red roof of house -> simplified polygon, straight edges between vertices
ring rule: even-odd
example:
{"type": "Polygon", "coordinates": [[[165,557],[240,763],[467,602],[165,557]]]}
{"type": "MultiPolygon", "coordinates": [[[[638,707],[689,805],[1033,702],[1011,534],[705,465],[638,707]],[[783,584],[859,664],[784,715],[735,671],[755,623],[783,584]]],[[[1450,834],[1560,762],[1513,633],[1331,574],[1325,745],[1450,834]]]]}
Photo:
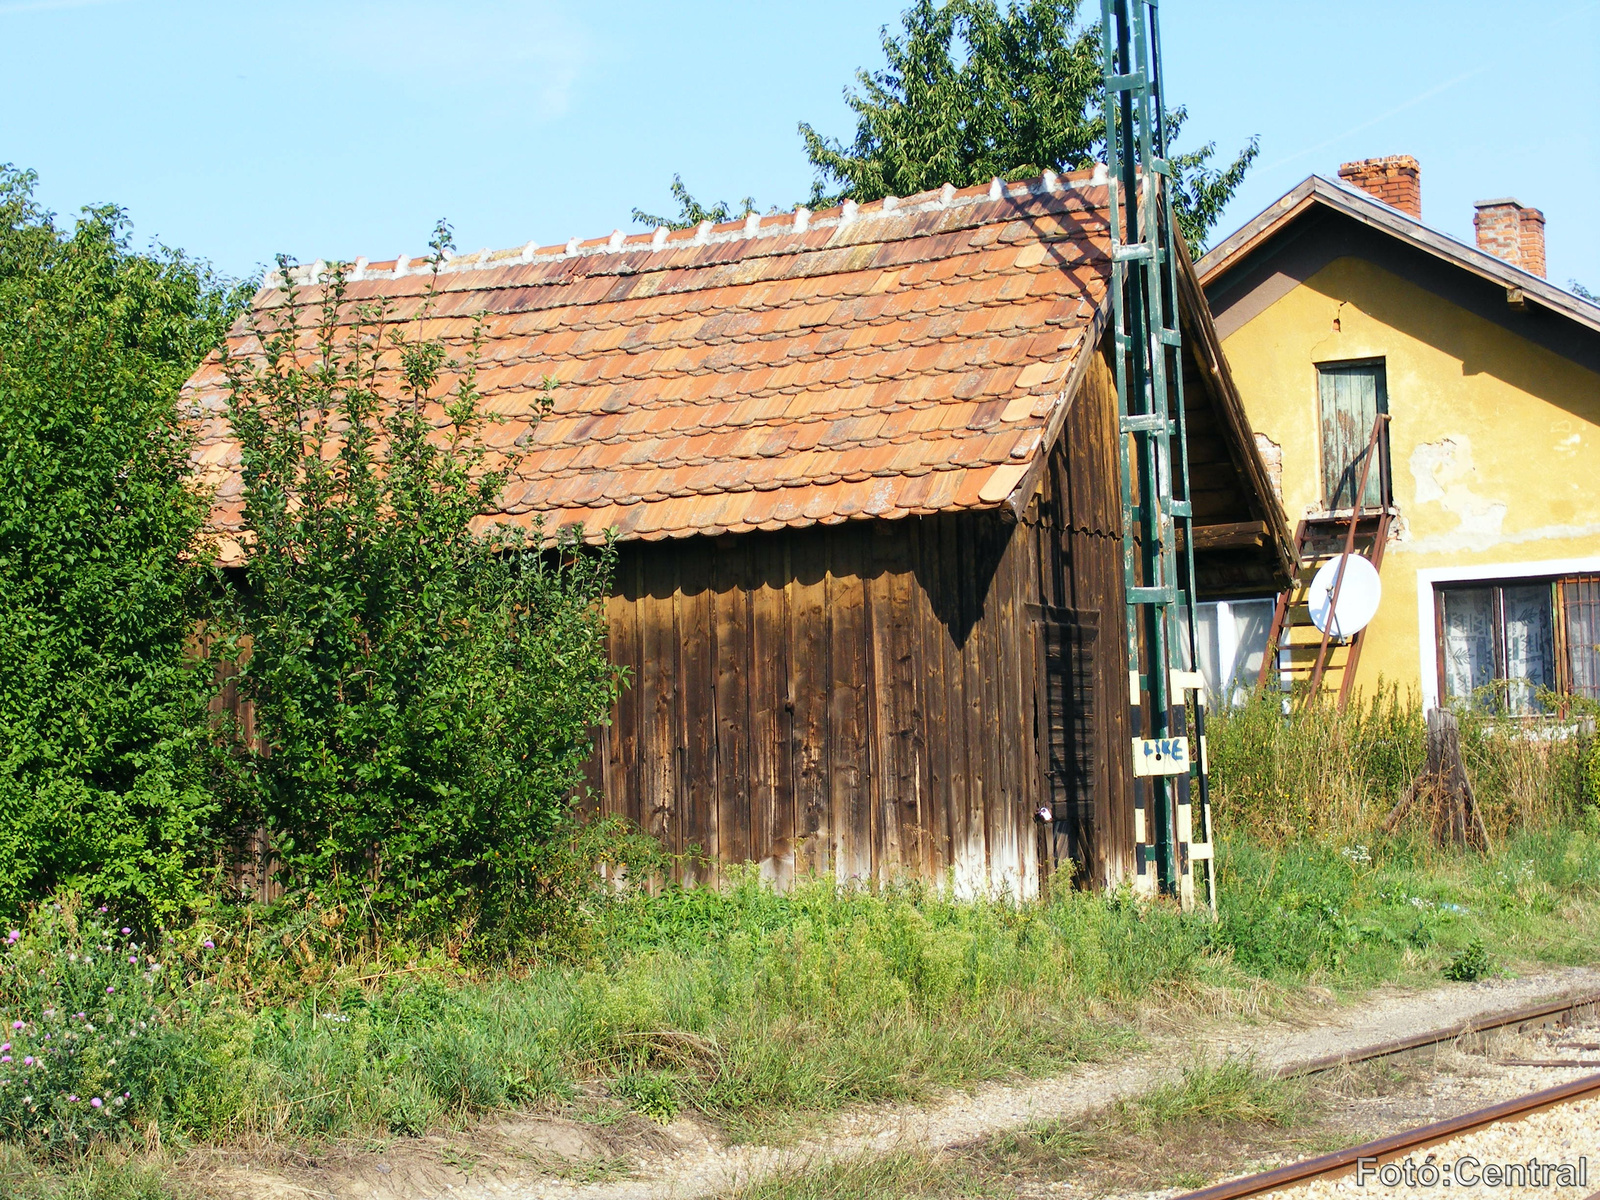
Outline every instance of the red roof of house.
{"type": "MultiPolygon", "coordinates": [[[[438,305],[420,330],[464,349],[480,313],[485,337],[479,383],[488,409],[508,419],[487,431],[492,465],[512,466],[499,517],[525,524],[544,516],[547,532],[578,522],[587,537],[663,538],[1001,506],[1040,454],[1052,416],[1066,401],[1071,365],[1093,340],[1110,272],[1105,188],[1084,174],[953,189],[810,214],[804,210],[688,229],[452,258],[438,280],[438,305]],[[549,415],[535,421],[544,378],[559,380],[549,415]]],[[[215,354],[186,385],[200,428],[195,460],[215,492],[212,526],[223,538],[223,562],[237,562],[242,502],[238,451],[226,419],[226,380],[215,354]]],[[[429,269],[358,261],[348,290],[351,304],[385,297],[396,321],[413,321],[429,285],[429,269]]],[[[230,354],[257,353],[260,346],[241,323],[227,342],[230,354]]],[[[282,292],[264,287],[255,306],[282,304],[282,292]]],[[[290,272],[296,287],[314,280],[316,267],[290,272]]]]}

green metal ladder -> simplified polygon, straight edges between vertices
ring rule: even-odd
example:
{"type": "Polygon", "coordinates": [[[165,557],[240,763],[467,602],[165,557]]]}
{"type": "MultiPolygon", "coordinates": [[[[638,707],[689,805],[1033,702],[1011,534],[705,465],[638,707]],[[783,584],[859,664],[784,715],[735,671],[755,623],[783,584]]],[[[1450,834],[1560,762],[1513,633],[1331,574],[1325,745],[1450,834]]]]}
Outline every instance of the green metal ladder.
{"type": "Polygon", "coordinates": [[[1173,896],[1185,909],[1197,905],[1196,870],[1205,881],[1204,903],[1216,913],[1216,886],[1204,730],[1204,688],[1196,664],[1194,563],[1176,255],[1187,252],[1175,229],[1160,73],[1157,0],[1101,0],[1101,14],[1116,376],[1121,434],[1119,442],[1127,648],[1133,729],[1144,734],[1131,740],[1135,782],[1136,890],[1173,896]]]}

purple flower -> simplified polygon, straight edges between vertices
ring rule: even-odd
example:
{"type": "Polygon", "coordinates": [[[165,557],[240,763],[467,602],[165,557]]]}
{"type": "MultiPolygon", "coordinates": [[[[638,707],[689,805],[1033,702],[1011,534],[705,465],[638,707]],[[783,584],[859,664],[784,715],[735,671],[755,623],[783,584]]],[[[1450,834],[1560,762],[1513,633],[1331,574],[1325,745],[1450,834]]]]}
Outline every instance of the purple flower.
{"type": "Polygon", "coordinates": [[[114,985],[106,987],[106,993],[109,994],[114,993],[115,989],[114,985]]]}
{"type": "Polygon", "coordinates": [[[122,927],[121,932],[124,936],[131,935],[131,929],[127,927],[122,927]]]}
{"type": "Polygon", "coordinates": [[[20,1030],[25,1027],[25,1023],[20,1020],[15,1020],[12,1024],[12,1028],[15,1030],[20,1030]]]}
{"type": "Polygon", "coordinates": [[[20,930],[10,930],[6,939],[8,944],[12,944],[19,940],[21,936],[20,930]]]}
{"type": "Polygon", "coordinates": [[[79,1097],[76,1095],[69,1095],[68,1098],[69,1102],[75,1103],[79,1101],[79,1097]]]}
{"type": "Polygon", "coordinates": [[[44,1015],[46,1018],[50,1018],[54,1016],[55,1010],[51,1009],[44,1010],[44,1015]]]}
{"type": "Polygon", "coordinates": [[[31,1056],[26,1056],[23,1061],[25,1066],[33,1066],[36,1060],[31,1056]]]}
{"type": "Polygon", "coordinates": [[[9,1055],[0,1055],[0,1063],[9,1063],[12,1061],[12,1057],[9,1055]]]}
{"type": "Polygon", "coordinates": [[[213,940],[208,939],[203,942],[204,949],[213,949],[215,948],[213,940]]]}
{"type": "Polygon", "coordinates": [[[0,1044],[0,1053],[8,1052],[12,1049],[11,1042],[5,1042],[0,1044]]]}
{"type": "Polygon", "coordinates": [[[130,965],[137,965],[137,957],[130,955],[128,961],[130,965]]]}
{"type": "Polygon", "coordinates": [[[97,1108],[102,1107],[103,1102],[101,1098],[97,1097],[90,1101],[92,1107],[97,1108]]]}

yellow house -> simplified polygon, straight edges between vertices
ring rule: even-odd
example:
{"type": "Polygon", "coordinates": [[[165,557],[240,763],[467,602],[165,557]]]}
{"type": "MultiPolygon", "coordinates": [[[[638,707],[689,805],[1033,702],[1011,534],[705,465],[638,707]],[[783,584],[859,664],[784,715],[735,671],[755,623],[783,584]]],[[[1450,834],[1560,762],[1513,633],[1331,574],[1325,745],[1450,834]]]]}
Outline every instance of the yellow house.
{"type": "MultiPolygon", "coordinates": [[[[1310,680],[1322,655],[1320,686],[1369,691],[1380,678],[1414,690],[1425,704],[1489,700],[1516,713],[1536,712],[1541,688],[1600,698],[1600,308],[1544,280],[1544,216],[1509,199],[1477,204],[1475,248],[1422,224],[1417,162],[1400,156],[1344,165],[1338,181],[1311,176],[1205,256],[1198,267],[1244,406],[1300,545],[1302,580],[1284,602],[1286,630],[1276,640],[1281,680],[1310,680]],[[1309,577],[1348,545],[1354,524],[1354,549],[1379,565],[1376,613],[1360,635],[1325,640],[1310,618],[1309,577]]],[[[1273,622],[1274,597],[1205,606],[1201,665],[1220,692],[1255,683],[1273,622]]]]}

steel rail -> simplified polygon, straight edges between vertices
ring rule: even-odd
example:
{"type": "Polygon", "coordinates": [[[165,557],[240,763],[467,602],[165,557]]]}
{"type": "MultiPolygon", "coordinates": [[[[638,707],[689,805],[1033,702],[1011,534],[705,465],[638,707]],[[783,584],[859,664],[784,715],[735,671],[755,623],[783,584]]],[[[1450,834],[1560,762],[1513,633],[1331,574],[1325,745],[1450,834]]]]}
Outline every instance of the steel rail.
{"type": "Polygon", "coordinates": [[[1333,1153],[1181,1195],[1174,1200],[1239,1200],[1322,1178],[1344,1174],[1355,1169],[1360,1159],[1381,1163],[1392,1161],[1405,1153],[1430,1146],[1501,1121],[1518,1119],[1550,1107],[1600,1093],[1600,1073],[1561,1085],[1333,1153]]]}
{"type": "Polygon", "coordinates": [[[1600,1009],[1600,992],[1588,992],[1470,1019],[1445,1028],[1389,1041],[1280,1068],[1275,1074],[1281,1077],[1312,1075],[1367,1061],[1394,1056],[1456,1040],[1461,1037],[1516,1026],[1551,1022],[1555,1018],[1568,1015],[1585,1008],[1600,1009]]]}

